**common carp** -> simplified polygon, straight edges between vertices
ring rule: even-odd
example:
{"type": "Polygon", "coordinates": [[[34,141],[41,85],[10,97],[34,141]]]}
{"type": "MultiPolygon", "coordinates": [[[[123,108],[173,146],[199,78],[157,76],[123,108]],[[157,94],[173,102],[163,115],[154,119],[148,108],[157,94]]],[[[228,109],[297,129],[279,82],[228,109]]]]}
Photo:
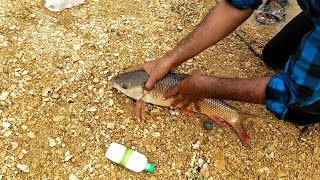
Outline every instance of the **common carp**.
{"type": "MultiPolygon", "coordinates": [[[[136,116],[141,116],[141,112],[144,102],[157,105],[162,106],[170,107],[175,97],[172,97],[165,100],[163,97],[163,95],[176,86],[183,80],[190,75],[185,74],[175,73],[170,72],[167,76],[157,82],[152,90],[147,94],[144,93],[144,86],[149,76],[145,71],[135,71],[133,72],[128,72],[122,73],[112,78],[111,80],[113,87],[117,89],[121,92],[137,101],[135,109],[136,116]]],[[[222,126],[229,124],[233,129],[239,138],[241,142],[245,147],[250,148],[250,139],[246,131],[243,126],[241,121],[250,117],[253,117],[253,115],[241,112],[225,103],[224,101],[210,98],[207,98],[199,103],[199,107],[197,111],[194,105],[190,104],[186,109],[187,111],[191,111],[200,113],[204,114],[210,118],[218,124],[222,126]]]]}

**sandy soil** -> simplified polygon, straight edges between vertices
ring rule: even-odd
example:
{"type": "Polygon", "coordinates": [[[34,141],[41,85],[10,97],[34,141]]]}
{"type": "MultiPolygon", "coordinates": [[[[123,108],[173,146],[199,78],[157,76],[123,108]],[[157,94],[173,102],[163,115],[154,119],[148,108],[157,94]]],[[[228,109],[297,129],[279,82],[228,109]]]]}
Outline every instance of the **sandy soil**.
{"type": "MultiPolygon", "coordinates": [[[[262,116],[243,122],[252,140],[253,149],[248,150],[243,147],[231,129],[215,127],[213,131],[207,131],[202,128],[202,122],[206,119],[201,116],[190,117],[169,109],[148,105],[144,114],[145,122],[137,123],[132,117],[133,101],[113,89],[108,80],[114,75],[135,64],[158,58],[171,48],[194,28],[216,2],[212,0],[196,1],[168,0],[88,0],[84,5],[57,13],[46,10],[41,0],[2,0],[0,4],[0,77],[0,179],[159,179],[318,179],[320,175],[319,125],[307,127],[300,127],[278,120],[261,105],[254,105],[236,102],[229,103],[242,111],[262,116]],[[134,173],[111,162],[105,158],[104,153],[111,142],[118,142],[144,153],[156,166],[155,174],[134,173]]],[[[234,32],[224,40],[181,66],[177,71],[189,73],[193,68],[198,68],[210,75],[229,77],[247,77],[271,75],[275,73],[264,65],[261,61],[234,32]]],[[[237,30],[253,48],[259,54],[267,41],[289,20],[300,10],[293,2],[292,11],[286,20],[275,26],[260,25],[251,18],[237,30]]]]}

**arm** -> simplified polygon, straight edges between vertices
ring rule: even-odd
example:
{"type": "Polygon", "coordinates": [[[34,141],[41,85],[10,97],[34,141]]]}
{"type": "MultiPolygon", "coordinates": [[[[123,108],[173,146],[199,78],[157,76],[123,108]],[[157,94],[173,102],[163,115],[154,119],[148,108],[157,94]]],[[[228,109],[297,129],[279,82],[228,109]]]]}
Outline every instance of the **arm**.
{"type": "Polygon", "coordinates": [[[196,70],[191,75],[191,76],[179,83],[179,85],[174,88],[164,95],[164,98],[168,98],[177,95],[172,105],[175,106],[181,103],[184,107],[193,102],[194,103],[200,102],[204,98],[209,98],[224,99],[251,103],[264,104],[265,102],[266,87],[271,77],[265,77],[248,79],[226,78],[221,78],[211,77],[203,75],[200,71],[196,70]]]}
{"type": "Polygon", "coordinates": [[[239,10],[224,0],[222,0],[219,4],[212,9],[204,19],[193,32],[189,35],[176,46],[173,50],[169,52],[163,57],[159,59],[141,64],[137,65],[129,70],[130,71],[144,70],[150,75],[145,85],[145,89],[148,91],[152,90],[153,87],[156,82],[165,76],[168,72],[212,45],[216,43],[232,32],[236,28],[242,23],[252,14],[254,6],[252,8],[248,7],[244,10],[239,10]]]}
{"type": "Polygon", "coordinates": [[[239,10],[234,7],[229,3],[224,0],[222,0],[219,4],[212,9],[196,29],[177,45],[173,50],[166,54],[165,58],[169,60],[172,68],[174,68],[191,58],[195,56],[207,48],[215,44],[228,35],[233,31],[240,25],[248,18],[249,18],[253,11],[253,9],[239,10]]]}

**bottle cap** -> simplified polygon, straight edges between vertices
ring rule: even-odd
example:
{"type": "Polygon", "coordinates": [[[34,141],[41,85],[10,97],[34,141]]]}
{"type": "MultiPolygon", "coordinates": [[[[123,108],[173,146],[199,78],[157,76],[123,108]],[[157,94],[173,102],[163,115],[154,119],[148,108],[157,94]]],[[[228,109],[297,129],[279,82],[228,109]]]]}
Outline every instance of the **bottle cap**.
{"type": "Polygon", "coordinates": [[[144,169],[146,171],[149,173],[153,173],[155,165],[151,163],[147,163],[144,169]]]}

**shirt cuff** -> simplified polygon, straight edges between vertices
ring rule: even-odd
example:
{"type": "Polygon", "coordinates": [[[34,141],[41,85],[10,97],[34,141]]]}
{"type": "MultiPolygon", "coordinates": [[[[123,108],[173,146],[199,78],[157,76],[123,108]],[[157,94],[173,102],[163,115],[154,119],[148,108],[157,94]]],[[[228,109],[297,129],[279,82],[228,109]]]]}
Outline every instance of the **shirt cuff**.
{"type": "Polygon", "coordinates": [[[253,9],[257,9],[262,3],[262,0],[225,0],[228,2],[234,7],[240,10],[251,9],[249,8],[253,9]]]}
{"type": "Polygon", "coordinates": [[[279,119],[284,119],[284,118],[286,114],[287,113],[290,95],[288,87],[286,83],[286,79],[284,73],[279,73],[275,75],[274,75],[268,83],[266,89],[266,97],[265,104],[267,109],[274,114],[279,119]]]}

